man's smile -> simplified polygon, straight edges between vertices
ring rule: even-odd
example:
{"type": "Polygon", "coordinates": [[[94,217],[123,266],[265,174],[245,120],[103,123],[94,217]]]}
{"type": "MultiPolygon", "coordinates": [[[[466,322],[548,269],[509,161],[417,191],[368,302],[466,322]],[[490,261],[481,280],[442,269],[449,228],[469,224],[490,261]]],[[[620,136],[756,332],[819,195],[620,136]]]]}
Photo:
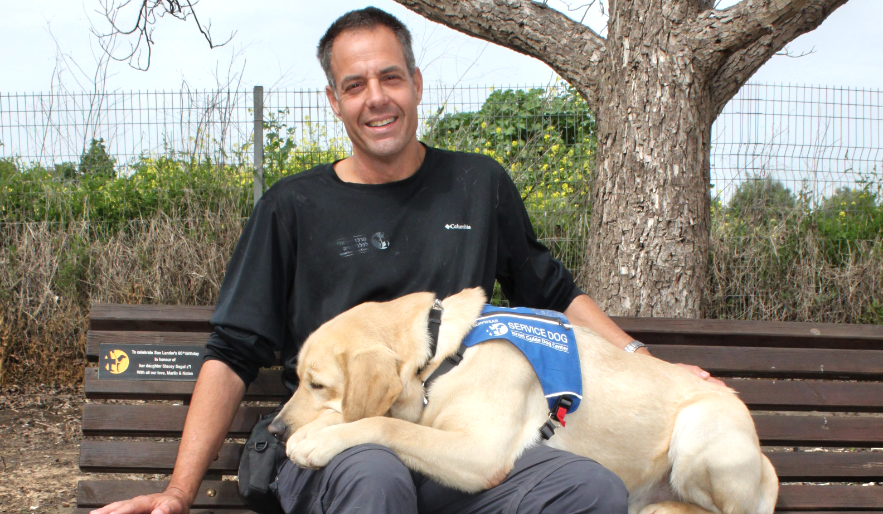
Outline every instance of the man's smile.
{"type": "Polygon", "coordinates": [[[398,119],[398,118],[394,116],[380,120],[370,121],[366,124],[371,127],[383,127],[392,123],[398,119]]]}

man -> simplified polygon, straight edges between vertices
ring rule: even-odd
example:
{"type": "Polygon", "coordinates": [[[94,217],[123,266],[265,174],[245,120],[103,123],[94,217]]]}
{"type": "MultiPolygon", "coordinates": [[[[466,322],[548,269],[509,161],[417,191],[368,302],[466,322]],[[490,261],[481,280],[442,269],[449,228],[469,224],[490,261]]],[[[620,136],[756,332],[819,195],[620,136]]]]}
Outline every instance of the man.
{"type": "MultiPolygon", "coordinates": [[[[415,291],[433,291],[441,298],[467,287],[481,286],[490,293],[496,278],[514,304],[563,310],[572,322],[593,328],[612,343],[623,348],[632,341],[575,286],[569,273],[536,241],[520,196],[505,171],[489,158],[425,148],[416,138],[423,77],[415,65],[408,31],[397,19],[382,11],[370,8],[345,14],[332,25],[319,44],[319,58],[330,82],[325,90],[335,115],[343,122],[354,147],[351,157],[280,180],[259,202],[232,257],[212,321],[215,328],[192,399],[173,476],[166,492],[108,505],[94,514],[175,514],[188,512],[203,476],[218,451],[247,386],[253,380],[260,365],[272,364],[275,350],[282,350],[286,386],[296,388],[296,353],[306,336],[322,323],[362,301],[391,299],[415,291]]],[[[620,479],[590,460],[543,446],[527,451],[502,485],[474,496],[454,491],[409,472],[392,452],[375,444],[348,449],[321,470],[303,470],[279,454],[279,499],[286,513],[387,512],[403,513],[430,512],[626,512],[627,493],[620,479]]]]}

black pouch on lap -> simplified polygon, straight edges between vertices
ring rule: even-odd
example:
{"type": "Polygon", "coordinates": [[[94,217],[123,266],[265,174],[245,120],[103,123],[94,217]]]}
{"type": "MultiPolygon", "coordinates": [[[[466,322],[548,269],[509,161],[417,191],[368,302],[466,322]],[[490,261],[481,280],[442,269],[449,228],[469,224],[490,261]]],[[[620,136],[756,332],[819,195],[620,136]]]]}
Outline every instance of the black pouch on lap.
{"type": "Polygon", "coordinates": [[[281,404],[274,412],[260,417],[251,434],[245,446],[241,456],[238,473],[239,483],[239,494],[248,508],[260,514],[284,514],[275,494],[276,484],[276,449],[280,442],[267,429],[281,408],[281,404]]]}

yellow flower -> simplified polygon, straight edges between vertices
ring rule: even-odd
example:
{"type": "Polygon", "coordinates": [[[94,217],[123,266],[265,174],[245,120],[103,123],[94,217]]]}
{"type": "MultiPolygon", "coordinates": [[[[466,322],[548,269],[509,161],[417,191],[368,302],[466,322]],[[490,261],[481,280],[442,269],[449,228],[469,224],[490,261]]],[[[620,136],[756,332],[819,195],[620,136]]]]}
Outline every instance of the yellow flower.
{"type": "Polygon", "coordinates": [[[500,127],[496,127],[495,131],[496,131],[497,134],[501,134],[502,131],[500,127]]]}
{"type": "Polygon", "coordinates": [[[513,147],[517,147],[518,145],[518,141],[512,141],[512,145],[513,147]]]}
{"type": "Polygon", "coordinates": [[[841,217],[845,217],[846,215],[847,214],[843,211],[841,211],[840,214],[841,217]]]}
{"type": "Polygon", "coordinates": [[[483,129],[487,127],[487,123],[486,122],[482,122],[481,124],[481,128],[483,128],[483,129]]]}

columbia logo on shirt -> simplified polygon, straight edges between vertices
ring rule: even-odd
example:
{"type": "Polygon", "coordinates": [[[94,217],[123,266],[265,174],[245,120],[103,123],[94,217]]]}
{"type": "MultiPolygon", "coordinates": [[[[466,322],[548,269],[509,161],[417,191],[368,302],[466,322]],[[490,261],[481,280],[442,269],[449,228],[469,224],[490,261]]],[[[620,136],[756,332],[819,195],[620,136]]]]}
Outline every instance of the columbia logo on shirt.
{"type": "Polygon", "coordinates": [[[446,223],[445,228],[449,230],[471,230],[471,226],[467,224],[447,224],[446,223]]]}

